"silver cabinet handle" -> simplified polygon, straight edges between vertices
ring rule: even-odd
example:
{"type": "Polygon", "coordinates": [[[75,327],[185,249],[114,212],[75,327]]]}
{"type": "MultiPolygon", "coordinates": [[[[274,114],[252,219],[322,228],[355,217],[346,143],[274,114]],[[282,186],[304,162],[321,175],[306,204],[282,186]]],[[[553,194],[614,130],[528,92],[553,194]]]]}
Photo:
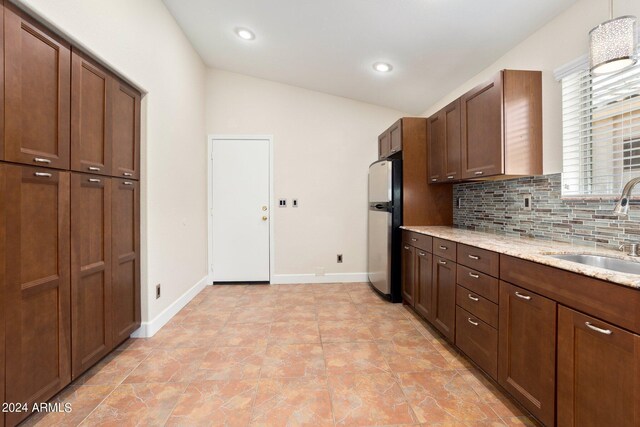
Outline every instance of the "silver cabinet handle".
{"type": "Polygon", "coordinates": [[[124,172],[123,175],[123,176],[128,177],[134,176],[133,175],[133,174],[128,172],[124,172]]]}
{"type": "Polygon", "coordinates": [[[129,186],[133,185],[133,183],[129,181],[125,181],[124,183],[123,181],[123,184],[129,186]]]}
{"type": "Polygon", "coordinates": [[[432,178],[431,180],[432,182],[436,182],[438,180],[436,178],[432,178]]]}
{"type": "Polygon", "coordinates": [[[468,294],[468,298],[471,300],[475,301],[475,302],[479,301],[479,298],[476,297],[471,294],[468,294]]]}
{"type": "Polygon", "coordinates": [[[408,250],[411,248],[408,246],[404,246],[404,249],[408,250]]]}
{"type": "Polygon", "coordinates": [[[417,253],[420,255],[418,256],[426,256],[426,253],[422,252],[417,253]]]}
{"type": "Polygon", "coordinates": [[[468,318],[468,322],[473,325],[476,326],[480,325],[479,324],[478,322],[474,321],[470,318],[468,318]]]}
{"type": "Polygon", "coordinates": [[[90,166],[88,168],[89,171],[100,171],[101,169],[100,167],[90,166]]]}
{"type": "Polygon", "coordinates": [[[593,330],[602,334],[609,335],[613,334],[612,333],[612,331],[608,329],[604,329],[597,327],[593,325],[589,322],[585,322],[585,325],[589,328],[593,330]]]}
{"type": "Polygon", "coordinates": [[[442,250],[447,250],[447,247],[442,245],[441,245],[438,247],[442,250]]]}
{"type": "Polygon", "coordinates": [[[477,171],[476,173],[475,171],[475,175],[481,175],[485,172],[481,171],[477,171]]]}
{"type": "Polygon", "coordinates": [[[479,279],[477,278],[481,277],[477,274],[470,272],[469,271],[469,276],[475,279],[479,279]]]}
{"type": "Polygon", "coordinates": [[[475,260],[479,260],[480,258],[481,257],[469,254],[468,257],[471,259],[475,260]]]}
{"type": "Polygon", "coordinates": [[[51,160],[44,158],[36,157],[32,160],[37,163],[50,164],[51,162],[51,160]]]}
{"type": "Polygon", "coordinates": [[[525,295],[520,293],[516,291],[515,294],[518,297],[525,300],[530,300],[531,298],[531,296],[525,295]]]}
{"type": "Polygon", "coordinates": [[[95,183],[100,183],[101,181],[100,179],[94,178],[90,178],[89,177],[88,182],[95,183]]]}
{"type": "Polygon", "coordinates": [[[447,179],[454,179],[454,176],[447,176],[447,179]]]}
{"type": "Polygon", "coordinates": [[[438,263],[442,265],[446,265],[447,263],[446,261],[438,260],[438,263]]]}
{"type": "Polygon", "coordinates": [[[40,172],[36,172],[35,171],[34,176],[39,177],[44,177],[48,178],[52,177],[52,174],[50,173],[40,172]]]}
{"type": "Polygon", "coordinates": [[[398,149],[393,149],[389,152],[392,154],[396,152],[397,150],[398,149]]]}
{"type": "Polygon", "coordinates": [[[417,240],[417,238],[411,238],[412,243],[413,242],[416,242],[417,240]]]}

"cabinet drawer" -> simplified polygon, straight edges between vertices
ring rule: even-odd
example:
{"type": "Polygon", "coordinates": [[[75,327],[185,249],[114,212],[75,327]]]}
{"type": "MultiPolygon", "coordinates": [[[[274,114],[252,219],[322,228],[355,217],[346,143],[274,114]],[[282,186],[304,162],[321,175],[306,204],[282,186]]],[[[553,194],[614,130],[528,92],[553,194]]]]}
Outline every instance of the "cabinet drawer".
{"type": "Polygon", "coordinates": [[[456,260],[456,243],[451,241],[446,240],[437,238],[433,238],[433,252],[434,254],[448,259],[455,262],[456,260]]]}
{"type": "Polygon", "coordinates": [[[498,305],[483,297],[459,285],[457,287],[456,300],[456,304],[494,328],[498,328],[498,319],[499,315],[498,310],[498,305]]]}
{"type": "Polygon", "coordinates": [[[490,275],[496,277],[499,275],[499,254],[497,253],[475,247],[462,244],[459,244],[457,248],[457,262],[470,268],[490,275]]]}
{"type": "Polygon", "coordinates": [[[403,230],[402,239],[403,243],[410,245],[428,252],[432,252],[432,243],[433,237],[422,234],[405,230],[403,230]]]}
{"type": "Polygon", "coordinates": [[[458,347],[481,368],[493,378],[497,380],[497,362],[498,334],[497,330],[493,328],[475,316],[460,307],[456,307],[456,337],[455,342],[458,347]]]}
{"type": "Polygon", "coordinates": [[[488,275],[464,266],[458,265],[457,270],[457,283],[463,286],[469,290],[495,303],[498,303],[499,299],[499,280],[488,275]]]}

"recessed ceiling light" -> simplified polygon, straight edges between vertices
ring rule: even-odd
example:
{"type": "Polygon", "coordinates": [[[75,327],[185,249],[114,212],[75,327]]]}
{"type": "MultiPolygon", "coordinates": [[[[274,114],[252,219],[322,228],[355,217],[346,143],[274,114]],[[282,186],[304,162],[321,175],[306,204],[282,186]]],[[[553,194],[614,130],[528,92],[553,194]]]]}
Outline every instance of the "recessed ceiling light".
{"type": "Polygon", "coordinates": [[[255,34],[251,31],[245,28],[237,28],[236,27],[235,32],[237,36],[244,40],[254,40],[255,38],[255,34]]]}
{"type": "Polygon", "coordinates": [[[387,63],[381,62],[377,62],[373,64],[374,71],[375,70],[379,72],[389,72],[393,69],[392,65],[387,63]]]}

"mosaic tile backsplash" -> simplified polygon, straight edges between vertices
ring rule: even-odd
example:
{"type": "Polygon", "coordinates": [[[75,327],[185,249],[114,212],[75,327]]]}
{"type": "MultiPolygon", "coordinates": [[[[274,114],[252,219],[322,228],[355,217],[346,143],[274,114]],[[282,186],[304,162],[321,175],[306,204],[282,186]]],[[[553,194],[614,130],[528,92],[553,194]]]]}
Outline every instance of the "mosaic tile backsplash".
{"type": "MultiPolygon", "coordinates": [[[[574,200],[561,198],[561,173],[543,176],[527,177],[509,180],[454,184],[454,226],[472,230],[504,233],[508,235],[524,236],[584,245],[617,248],[623,243],[640,243],[640,205],[634,201],[629,211],[629,218],[623,219],[611,213],[615,203],[611,200],[574,200]],[[525,194],[531,194],[531,210],[524,210],[524,198],[525,194]],[[460,207],[455,206],[460,198],[460,207]]],[[[640,188],[636,189],[640,195],[640,188]]]]}

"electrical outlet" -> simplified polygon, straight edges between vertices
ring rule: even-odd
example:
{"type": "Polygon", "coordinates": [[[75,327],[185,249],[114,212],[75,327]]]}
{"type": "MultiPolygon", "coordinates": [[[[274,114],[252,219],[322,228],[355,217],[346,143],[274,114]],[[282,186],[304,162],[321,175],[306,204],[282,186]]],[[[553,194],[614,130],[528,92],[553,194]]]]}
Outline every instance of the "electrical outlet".
{"type": "Polygon", "coordinates": [[[337,263],[342,263],[343,261],[343,255],[341,254],[337,254],[337,263]]]}
{"type": "Polygon", "coordinates": [[[462,206],[462,201],[461,197],[457,197],[456,200],[456,208],[461,208],[462,206]]]}
{"type": "Polygon", "coordinates": [[[161,296],[161,284],[157,284],[156,287],[156,299],[159,299],[161,296]]]}
{"type": "Polygon", "coordinates": [[[285,199],[279,199],[279,203],[278,206],[282,208],[286,208],[287,204],[287,200],[285,199]]]}
{"type": "Polygon", "coordinates": [[[297,199],[292,199],[292,206],[293,208],[297,208],[299,206],[298,201],[297,199]]]}
{"type": "Polygon", "coordinates": [[[532,207],[532,198],[531,194],[524,194],[523,203],[523,209],[527,211],[530,211],[532,207]]]}

